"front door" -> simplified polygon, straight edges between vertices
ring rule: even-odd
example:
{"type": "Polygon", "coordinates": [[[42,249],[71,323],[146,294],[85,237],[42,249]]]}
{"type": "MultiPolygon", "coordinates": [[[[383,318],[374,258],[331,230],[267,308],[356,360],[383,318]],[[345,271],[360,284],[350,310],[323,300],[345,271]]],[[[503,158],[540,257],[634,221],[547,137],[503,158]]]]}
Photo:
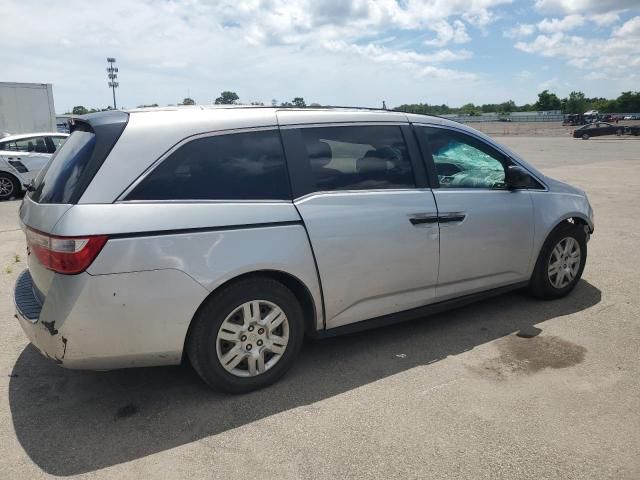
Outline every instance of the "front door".
{"type": "Polygon", "coordinates": [[[480,139],[454,129],[435,127],[417,126],[418,136],[431,152],[440,187],[433,189],[438,209],[440,228],[440,270],[436,294],[438,301],[527,280],[532,254],[533,234],[533,205],[528,190],[507,190],[505,183],[505,169],[510,162],[507,157],[480,139]]]}
{"type": "Polygon", "coordinates": [[[416,181],[414,168],[419,162],[415,140],[411,137],[405,139],[403,127],[410,133],[408,126],[392,125],[330,126],[298,127],[282,130],[290,169],[305,170],[291,175],[309,178],[310,185],[305,194],[296,198],[294,202],[306,226],[317,263],[323,291],[327,329],[413,308],[432,302],[435,295],[439,257],[437,214],[433,193],[426,185],[416,181]],[[413,150],[405,141],[413,142],[413,150]]]}

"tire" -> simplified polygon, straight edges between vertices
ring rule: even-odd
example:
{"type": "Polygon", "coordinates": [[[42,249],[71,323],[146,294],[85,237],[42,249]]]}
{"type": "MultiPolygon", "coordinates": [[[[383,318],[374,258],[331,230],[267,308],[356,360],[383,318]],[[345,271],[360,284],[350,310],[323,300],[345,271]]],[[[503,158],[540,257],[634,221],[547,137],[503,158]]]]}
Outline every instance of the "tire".
{"type": "Polygon", "coordinates": [[[589,134],[585,133],[583,134],[582,134],[581,138],[584,140],[588,140],[590,138],[589,134]]]}
{"type": "Polygon", "coordinates": [[[289,370],[301,348],[304,336],[304,322],[302,306],[293,293],[285,286],[271,278],[257,276],[240,280],[225,287],[208,298],[195,315],[187,343],[187,355],[193,367],[203,380],[214,389],[230,393],[243,393],[263,388],[274,383],[289,370]],[[274,330],[258,322],[267,321],[270,314],[277,314],[278,308],[285,318],[277,316],[273,324],[282,321],[274,330]],[[261,310],[257,317],[247,316],[245,312],[252,314],[257,310],[261,310]],[[229,359],[227,366],[223,366],[223,359],[229,359]],[[285,345],[284,339],[288,333],[288,340],[285,345]],[[257,358],[262,358],[262,364],[258,363],[257,358]],[[248,310],[244,310],[244,305],[249,305],[248,310]],[[265,371],[257,373],[261,367],[265,371]],[[253,373],[249,370],[253,365],[253,373]],[[259,304],[259,309],[253,307],[259,304]]]}
{"type": "Polygon", "coordinates": [[[545,242],[538,257],[529,285],[529,291],[535,297],[549,300],[563,297],[570,293],[581,278],[587,258],[587,247],[586,234],[582,225],[564,222],[552,231],[545,242]],[[559,246],[561,250],[566,239],[572,239],[579,248],[580,259],[571,265],[571,257],[567,260],[560,259],[554,249],[559,246]],[[558,270],[563,272],[553,275],[551,271],[551,263],[558,263],[558,270]],[[569,279],[568,271],[572,275],[567,284],[563,282],[569,279]],[[562,282],[557,281],[561,278],[557,275],[562,275],[562,282]],[[567,266],[568,270],[560,267],[567,266]]]}
{"type": "Polygon", "coordinates": [[[623,131],[622,129],[618,129],[617,131],[616,129],[616,134],[617,136],[621,136],[623,135],[623,131]]]}
{"type": "Polygon", "coordinates": [[[8,200],[18,195],[21,191],[20,184],[18,180],[12,175],[4,172],[0,172],[0,200],[8,200]]]}

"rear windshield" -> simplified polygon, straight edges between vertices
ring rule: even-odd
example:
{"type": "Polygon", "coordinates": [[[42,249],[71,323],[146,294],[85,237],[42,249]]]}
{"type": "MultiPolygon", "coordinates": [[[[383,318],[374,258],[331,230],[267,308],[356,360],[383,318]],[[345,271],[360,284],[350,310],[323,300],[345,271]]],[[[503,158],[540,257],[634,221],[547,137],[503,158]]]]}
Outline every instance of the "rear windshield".
{"type": "Polygon", "coordinates": [[[89,127],[84,130],[78,130],[74,131],[35,180],[35,190],[29,195],[32,200],[39,203],[70,203],[79,184],[81,178],[92,156],[96,143],[96,136],[89,127]]]}

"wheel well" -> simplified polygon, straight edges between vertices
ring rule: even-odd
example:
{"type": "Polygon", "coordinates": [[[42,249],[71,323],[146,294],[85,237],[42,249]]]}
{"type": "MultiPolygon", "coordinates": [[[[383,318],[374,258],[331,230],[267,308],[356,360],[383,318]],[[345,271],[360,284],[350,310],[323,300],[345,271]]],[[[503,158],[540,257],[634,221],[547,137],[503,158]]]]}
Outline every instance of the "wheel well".
{"type": "Polygon", "coordinates": [[[200,305],[192,318],[185,338],[182,357],[184,362],[187,358],[186,349],[193,324],[193,320],[202,307],[210,297],[214,295],[222,288],[230,285],[247,278],[254,277],[270,278],[277,281],[290,289],[299,301],[303,310],[305,330],[305,334],[309,334],[315,330],[317,315],[312,296],[305,284],[295,276],[281,271],[269,270],[261,270],[243,274],[233,278],[220,285],[207,296],[200,305]]]}
{"type": "Polygon", "coordinates": [[[570,217],[564,220],[554,227],[554,231],[560,224],[567,223],[575,225],[582,226],[587,228],[589,232],[591,232],[591,228],[589,224],[584,218],[579,217],[575,216],[577,217],[570,217]]]}

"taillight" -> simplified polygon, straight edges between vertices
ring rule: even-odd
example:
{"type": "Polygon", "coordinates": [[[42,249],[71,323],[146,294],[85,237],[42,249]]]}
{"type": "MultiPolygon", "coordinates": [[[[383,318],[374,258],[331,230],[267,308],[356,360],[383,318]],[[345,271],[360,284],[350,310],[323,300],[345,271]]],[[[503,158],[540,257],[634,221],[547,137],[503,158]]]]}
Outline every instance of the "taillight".
{"type": "Polygon", "coordinates": [[[77,274],[86,270],[96,257],[109,238],[104,235],[80,237],[66,237],[52,236],[27,228],[26,233],[27,244],[31,254],[35,255],[44,267],[62,274],[77,274]]]}

